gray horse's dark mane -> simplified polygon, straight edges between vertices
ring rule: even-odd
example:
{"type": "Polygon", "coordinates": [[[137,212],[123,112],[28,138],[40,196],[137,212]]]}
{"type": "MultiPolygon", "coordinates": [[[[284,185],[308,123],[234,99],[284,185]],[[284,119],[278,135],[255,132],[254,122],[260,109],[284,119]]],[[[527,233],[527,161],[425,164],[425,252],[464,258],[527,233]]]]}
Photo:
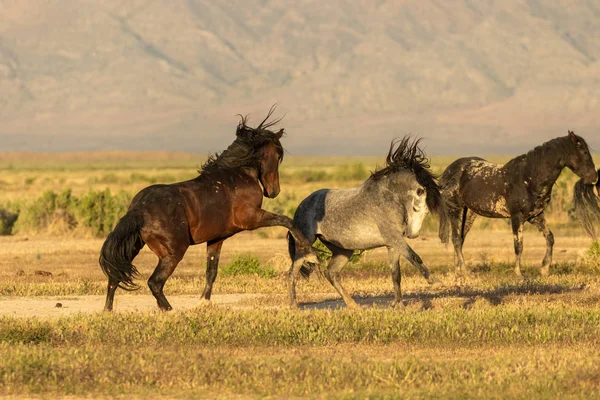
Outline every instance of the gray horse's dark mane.
{"type": "Polygon", "coordinates": [[[401,139],[394,139],[390,145],[390,149],[386,158],[386,166],[383,168],[377,168],[371,175],[370,179],[376,181],[383,177],[403,170],[407,170],[413,172],[418,183],[425,188],[427,192],[427,196],[426,200],[428,208],[433,212],[438,212],[441,205],[441,197],[438,185],[436,181],[437,176],[430,171],[430,162],[423,151],[419,146],[422,138],[413,139],[409,134],[401,139]]]}
{"type": "Polygon", "coordinates": [[[275,109],[275,104],[271,108],[265,119],[255,128],[248,126],[248,115],[244,116],[240,115],[240,121],[236,130],[236,139],[228,148],[220,153],[210,154],[207,160],[198,171],[199,173],[211,171],[215,169],[233,169],[243,167],[252,167],[256,166],[259,160],[258,150],[268,143],[274,144],[280,156],[280,161],[283,160],[284,150],[279,139],[284,133],[284,129],[274,132],[268,129],[280,122],[283,118],[279,118],[272,121],[268,121],[275,109]]]}

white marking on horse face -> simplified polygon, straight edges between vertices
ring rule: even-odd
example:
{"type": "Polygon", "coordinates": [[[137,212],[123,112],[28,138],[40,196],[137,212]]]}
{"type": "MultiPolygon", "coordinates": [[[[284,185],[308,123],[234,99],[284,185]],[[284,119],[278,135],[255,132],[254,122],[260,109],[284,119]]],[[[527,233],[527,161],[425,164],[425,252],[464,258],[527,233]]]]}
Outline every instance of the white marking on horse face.
{"type": "Polygon", "coordinates": [[[409,199],[406,210],[407,212],[406,220],[407,224],[404,236],[412,239],[418,237],[424,219],[429,211],[426,202],[426,192],[423,187],[416,190],[408,190],[408,199],[409,199]]]}

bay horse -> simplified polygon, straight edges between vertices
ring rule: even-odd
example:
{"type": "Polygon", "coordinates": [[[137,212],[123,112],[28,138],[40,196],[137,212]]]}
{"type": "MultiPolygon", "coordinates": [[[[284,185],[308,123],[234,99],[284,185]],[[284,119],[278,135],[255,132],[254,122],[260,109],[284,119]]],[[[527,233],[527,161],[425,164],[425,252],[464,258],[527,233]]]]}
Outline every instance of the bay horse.
{"type": "Polygon", "coordinates": [[[203,300],[210,300],[213,284],[216,277],[220,253],[223,241],[241,231],[273,226],[285,226],[300,244],[301,252],[306,253],[308,262],[318,261],[308,242],[288,217],[265,211],[261,208],[263,197],[274,198],[280,191],[278,167],[283,158],[283,149],[280,140],[284,133],[284,129],[274,132],[268,129],[281,120],[267,122],[274,110],[274,105],[266,117],[255,129],[247,126],[247,117],[240,116],[241,120],[237,128],[235,141],[223,152],[209,157],[196,178],[179,183],[152,185],[139,192],[133,199],[125,216],[121,218],[102,246],[99,262],[104,273],[108,278],[108,285],[105,310],[112,311],[115,289],[135,290],[138,286],[132,281],[139,274],[132,261],[146,244],[159,258],[158,264],[148,281],[148,285],[160,309],[167,311],[172,309],[163,292],[163,287],[183,257],[189,246],[207,242],[207,259],[206,282],[202,295],[203,300]]]}
{"type": "MultiPolygon", "coordinates": [[[[600,229],[600,181],[595,184],[585,184],[584,180],[580,179],[575,185],[574,190],[574,204],[575,214],[582,224],[587,233],[591,236],[593,240],[597,241],[598,239],[597,229],[600,229]]],[[[597,172],[599,180],[600,178],[600,169],[597,172]]]]}
{"type": "MultiPolygon", "coordinates": [[[[333,253],[324,275],[342,297],[348,308],[360,308],[344,289],[340,280],[340,271],[348,262],[354,250],[364,250],[387,246],[395,294],[394,305],[402,307],[400,256],[405,258],[420,271],[424,278],[430,283],[436,282],[421,259],[406,242],[405,238],[416,238],[426,215],[430,210],[437,212],[440,206],[440,193],[434,176],[431,172],[429,162],[419,145],[420,139],[413,141],[409,135],[398,141],[392,141],[386,160],[386,167],[377,170],[359,187],[348,189],[322,189],[314,192],[301,202],[293,218],[293,223],[312,244],[317,238],[333,253]]],[[[299,273],[308,278],[316,264],[305,263],[301,254],[297,253],[294,238],[288,234],[290,256],[292,264],[289,274],[289,299],[292,307],[297,307],[295,285],[299,273]]]]}
{"type": "Polygon", "coordinates": [[[514,270],[517,276],[521,276],[521,257],[523,249],[523,227],[525,222],[533,223],[544,236],[546,241],[546,253],[539,270],[542,276],[548,275],[552,259],[554,237],[546,222],[544,211],[551,199],[552,188],[564,167],[568,168],[581,178],[587,184],[596,183],[598,176],[588,146],[583,138],[568,130],[568,136],[555,138],[503,164],[492,163],[478,157],[470,157],[458,159],[449,165],[442,174],[439,181],[443,202],[443,211],[440,215],[439,237],[443,243],[448,243],[450,230],[456,256],[457,275],[462,275],[464,271],[464,260],[462,249],[465,238],[478,215],[490,218],[509,218],[511,222],[516,257],[514,270]]]}

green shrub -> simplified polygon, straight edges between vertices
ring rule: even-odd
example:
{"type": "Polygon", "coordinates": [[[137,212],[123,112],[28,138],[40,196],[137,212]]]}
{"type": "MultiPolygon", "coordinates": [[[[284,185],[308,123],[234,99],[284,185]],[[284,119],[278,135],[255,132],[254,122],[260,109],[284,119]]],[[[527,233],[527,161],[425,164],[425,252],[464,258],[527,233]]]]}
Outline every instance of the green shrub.
{"type": "Polygon", "coordinates": [[[0,235],[11,235],[13,227],[17,219],[18,214],[4,209],[0,209],[0,235]]]}
{"type": "Polygon", "coordinates": [[[261,265],[260,260],[256,257],[249,254],[244,254],[237,257],[223,268],[221,272],[223,276],[255,275],[256,275],[262,278],[274,278],[277,274],[271,265],[261,265]]]}
{"type": "Polygon", "coordinates": [[[359,180],[357,181],[366,180],[370,175],[370,173],[365,166],[361,163],[356,163],[354,164],[344,165],[337,167],[333,175],[333,179],[341,181],[352,181],[359,180]]]}
{"type": "MultiPolygon", "coordinates": [[[[73,196],[71,190],[67,189],[61,192],[47,191],[39,199],[27,204],[20,204],[16,219],[10,226],[10,233],[14,231],[27,232],[41,232],[57,225],[61,231],[71,231],[78,227],[89,228],[92,234],[96,236],[104,236],[112,230],[121,216],[125,214],[131,199],[131,195],[122,191],[113,196],[108,189],[101,191],[91,191],[80,197],[73,196]]],[[[0,214],[0,231],[2,231],[2,223],[6,220],[0,214]]],[[[8,217],[6,221],[11,222],[8,217]]]]}
{"type": "Polygon", "coordinates": [[[90,228],[93,234],[97,236],[103,236],[110,233],[121,217],[126,213],[132,197],[127,192],[121,191],[113,196],[108,188],[103,191],[91,191],[84,195],[73,204],[74,213],[76,217],[77,222],[83,226],[90,228]]]}

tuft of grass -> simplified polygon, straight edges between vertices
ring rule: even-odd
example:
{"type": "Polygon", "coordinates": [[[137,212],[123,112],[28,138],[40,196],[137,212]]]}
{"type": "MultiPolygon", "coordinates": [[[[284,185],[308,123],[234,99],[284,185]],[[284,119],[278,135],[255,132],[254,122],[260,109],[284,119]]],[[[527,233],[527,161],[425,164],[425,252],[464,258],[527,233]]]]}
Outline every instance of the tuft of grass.
{"type": "Polygon", "coordinates": [[[596,271],[596,272],[600,272],[600,242],[596,241],[591,244],[590,248],[585,251],[578,261],[580,262],[582,266],[589,268],[596,271]]]}
{"type": "Polygon", "coordinates": [[[226,276],[255,275],[259,277],[268,279],[276,277],[277,273],[270,264],[262,265],[258,257],[248,254],[243,254],[234,259],[221,270],[221,275],[226,276]]]}

